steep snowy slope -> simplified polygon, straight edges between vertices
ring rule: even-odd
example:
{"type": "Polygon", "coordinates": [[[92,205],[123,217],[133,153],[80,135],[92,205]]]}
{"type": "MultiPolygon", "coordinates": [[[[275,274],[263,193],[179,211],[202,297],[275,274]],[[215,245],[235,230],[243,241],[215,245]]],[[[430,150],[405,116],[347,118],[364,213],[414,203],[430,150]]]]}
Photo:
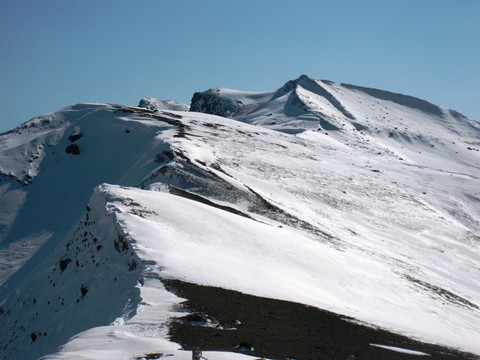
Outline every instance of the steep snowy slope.
{"type": "MultiPolygon", "coordinates": [[[[360,155],[322,134],[310,132],[294,137],[193,114],[182,117],[184,124],[196,124],[195,128],[185,130],[183,136],[171,138],[172,146],[204,172],[203,177],[214,179],[218,177],[234,188],[227,193],[207,184],[200,186],[199,182],[185,183],[184,167],[179,169],[175,164],[168,165],[144,185],[154,181],[173,184],[228,205],[266,225],[234,215],[220,215],[227,221],[216,217],[213,211],[184,208],[179,200],[172,198],[173,203],[168,207],[170,196],[148,201],[139,193],[119,196],[135,198],[139,204],[152,211],[153,221],[143,220],[139,224],[130,216],[123,221],[129,234],[144,249],[154,248],[153,234],[162,234],[156,241],[162,241],[160,259],[147,251],[148,257],[159,264],[161,277],[181,278],[193,282],[230,288],[259,295],[296,301],[346,314],[368,322],[432,341],[475,350],[478,331],[476,324],[479,314],[478,237],[474,229],[433,204],[451,196],[451,191],[461,184],[466,193],[478,192],[479,178],[444,179],[441,186],[429,188],[427,194],[419,193],[416,182],[409,186],[400,183],[411,167],[397,159],[394,165],[390,156],[369,157],[360,155]],[[212,229],[203,227],[208,220],[212,222],[212,229]],[[181,214],[187,214],[188,226],[181,214]],[[154,227],[148,230],[150,222],[154,227]]],[[[162,185],[152,182],[150,188],[165,189],[162,185]]],[[[432,170],[424,169],[424,177],[431,177],[432,170]]]]}
{"type": "MultiPolygon", "coordinates": [[[[197,107],[192,103],[191,110],[219,109],[236,120],[201,113],[99,104],[81,104],[35,119],[0,137],[0,222],[1,286],[0,290],[1,358],[34,359],[51,352],[79,333],[50,359],[139,359],[152,353],[183,359],[191,358],[191,354],[168,340],[171,317],[178,316],[182,299],[166,291],[161,281],[175,279],[207,286],[215,286],[258,296],[291,301],[327,310],[413,338],[479,354],[480,292],[480,179],[479,124],[454,112],[402,95],[309,79],[303,76],[270,93],[248,93],[219,89],[197,107]]],[[[246,359],[244,355],[209,352],[207,358],[246,359]]]]}
{"type": "MultiPolygon", "coordinates": [[[[442,186],[446,177],[469,177],[478,178],[480,172],[479,141],[480,125],[477,121],[468,119],[456,111],[442,108],[420,99],[390,92],[312,79],[302,74],[300,78],[288,82],[277,91],[263,94],[273,94],[271,98],[249,112],[234,116],[228,111],[223,111],[224,105],[213,108],[203,108],[197,104],[202,99],[201,94],[206,94],[210,97],[213,92],[198,93],[192,99],[191,108],[228,117],[232,117],[238,120],[288,133],[300,133],[307,129],[319,131],[338,141],[357,152],[372,158],[385,156],[396,164],[400,161],[413,169],[397,180],[409,186],[413,181],[418,183],[417,191],[421,194],[429,188],[442,186]],[[416,175],[416,169],[427,169],[431,172],[428,177],[416,175]],[[413,178],[407,174],[413,172],[413,178]]],[[[467,192],[460,184],[447,189],[452,197],[443,197],[435,204],[461,221],[470,224],[480,233],[480,225],[472,214],[478,214],[480,210],[480,198],[477,190],[467,192]]],[[[230,92],[229,102],[235,102],[234,93],[230,92]]],[[[225,97],[221,91],[217,98],[217,103],[225,97]]]]}
{"type": "Polygon", "coordinates": [[[168,144],[154,138],[159,129],[172,128],[170,124],[157,120],[145,124],[142,115],[151,111],[143,110],[136,113],[123,107],[98,104],[80,104],[26,123],[12,132],[2,135],[2,171],[10,176],[3,176],[0,213],[4,223],[1,242],[2,285],[2,327],[9,330],[2,333],[1,346],[7,359],[14,354],[24,359],[32,358],[53,350],[76,333],[92,326],[110,322],[124,310],[139,274],[135,275],[134,256],[125,242],[121,244],[121,252],[105,255],[108,244],[100,243],[102,236],[112,237],[114,225],[103,222],[101,227],[94,231],[87,230],[90,221],[85,209],[94,187],[103,182],[135,186],[160,165],[157,155],[169,149],[168,144]],[[106,281],[118,281],[118,285],[101,292],[97,289],[89,294],[93,302],[85,309],[83,299],[87,279],[97,284],[106,281]],[[33,165],[37,170],[34,176],[24,176],[33,165]],[[76,271],[85,266],[87,267],[77,279],[76,271]]]}
{"type": "Polygon", "coordinates": [[[2,189],[0,201],[6,205],[2,209],[0,217],[3,223],[0,241],[3,247],[23,243],[27,243],[34,247],[55,234],[65,235],[70,229],[74,221],[82,215],[86,202],[95,186],[104,181],[128,185],[136,185],[158,165],[155,161],[155,154],[168,146],[159,141],[152,141],[158,129],[138,122],[125,121],[127,113],[112,106],[93,104],[79,105],[29,121],[11,133],[2,134],[0,139],[2,162],[2,189]]]}

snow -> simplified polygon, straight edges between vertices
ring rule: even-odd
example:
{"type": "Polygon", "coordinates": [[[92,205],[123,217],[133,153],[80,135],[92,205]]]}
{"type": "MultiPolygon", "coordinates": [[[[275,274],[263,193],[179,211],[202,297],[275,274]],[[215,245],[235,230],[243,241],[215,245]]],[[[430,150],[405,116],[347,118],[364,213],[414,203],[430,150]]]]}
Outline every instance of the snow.
{"type": "Polygon", "coordinates": [[[63,128],[44,131],[34,133],[22,134],[13,138],[4,136],[4,140],[0,142],[0,173],[18,178],[25,181],[25,179],[35,177],[38,173],[38,168],[45,154],[44,149],[45,145],[55,144],[63,134],[63,128]]]}
{"type": "MultiPolygon", "coordinates": [[[[140,257],[156,264],[148,266],[148,272],[155,272],[162,278],[173,278],[195,283],[222,287],[236,290],[246,293],[297,302],[342,313],[372,323],[426,340],[456,346],[473,351],[478,335],[476,324],[480,319],[479,310],[447,303],[417,289],[400,272],[402,268],[378,258],[375,254],[357,249],[337,249],[329,244],[316,241],[290,228],[269,225],[229,213],[198,203],[164,193],[153,193],[143,190],[122,188],[104,185],[102,189],[110,198],[134,198],[142,208],[148,209],[153,215],[144,218],[132,214],[127,207],[118,201],[110,202],[109,211],[114,211],[126,234],[135,241],[135,248],[140,257]]],[[[463,284],[468,286],[468,280],[463,284]]]]}
{"type": "Polygon", "coordinates": [[[384,345],[378,344],[372,344],[374,343],[370,344],[372,346],[389,350],[401,353],[417,356],[431,356],[428,354],[423,352],[412,350],[402,348],[391,346],[384,345]]]}
{"type": "MultiPolygon", "coordinates": [[[[140,358],[149,354],[162,353],[167,358],[183,360],[192,360],[192,351],[183,350],[180,345],[167,340],[167,320],[176,313],[170,309],[183,300],[165,290],[161,282],[157,279],[148,279],[140,288],[142,300],[136,315],[127,321],[120,318],[109,326],[97,327],[82,333],[71,339],[58,353],[42,357],[43,360],[80,360],[93,359],[130,360],[134,358],[140,358]]],[[[225,352],[203,351],[203,356],[211,360],[247,360],[255,358],[247,355],[225,352]]]]}
{"type": "Polygon", "coordinates": [[[141,99],[139,103],[139,107],[149,109],[155,111],[167,110],[182,111],[189,111],[189,106],[185,104],[170,100],[161,100],[151,97],[146,97],[141,99]]]}
{"type": "Polygon", "coordinates": [[[266,101],[270,99],[273,95],[273,91],[262,92],[242,91],[232,89],[222,88],[214,88],[209,91],[216,93],[222,97],[234,99],[236,101],[241,101],[244,105],[248,105],[261,103],[266,101]]]}
{"type": "MultiPolygon", "coordinates": [[[[358,321],[426,341],[480,354],[478,325],[480,321],[480,151],[480,124],[449,111],[412,98],[301,77],[276,92],[253,93],[222,89],[207,90],[219,110],[224,110],[236,120],[200,113],[88,103],[80,104],[34,119],[0,137],[0,237],[0,305],[15,316],[2,315],[0,345],[9,347],[6,351],[26,359],[49,353],[47,359],[129,359],[161,351],[183,360],[192,355],[167,339],[168,324],[182,300],[165,290],[159,279],[170,278],[235,290],[249,294],[297,302],[353,317],[358,321]],[[81,150],[77,157],[64,151],[72,142],[81,150]],[[30,333],[47,334],[32,343],[30,333]],[[69,135],[81,132],[82,138],[71,142],[69,135]],[[230,107],[240,100],[242,107],[230,107]]],[[[206,358],[249,359],[243,354],[204,352],[206,358]]],[[[415,352],[387,346],[389,350],[415,352]]]]}

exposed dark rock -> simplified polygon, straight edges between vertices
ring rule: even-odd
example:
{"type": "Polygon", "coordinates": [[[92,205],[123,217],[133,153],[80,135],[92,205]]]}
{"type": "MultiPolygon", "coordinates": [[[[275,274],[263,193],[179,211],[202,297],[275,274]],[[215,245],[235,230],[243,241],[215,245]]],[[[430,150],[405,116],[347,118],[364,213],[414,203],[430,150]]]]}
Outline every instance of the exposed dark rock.
{"type": "Polygon", "coordinates": [[[88,292],[88,287],[87,287],[84,285],[82,285],[80,291],[81,289],[82,298],[84,298],[88,292]]]}
{"type": "Polygon", "coordinates": [[[190,325],[198,325],[207,324],[208,322],[208,318],[201,314],[190,314],[184,319],[184,323],[190,325]]]}
{"type": "Polygon", "coordinates": [[[134,259],[132,259],[132,260],[128,262],[129,270],[130,271],[132,271],[136,270],[137,266],[137,261],[134,259]]]}
{"type": "Polygon", "coordinates": [[[175,187],[169,184],[169,193],[186,198],[192,200],[217,208],[248,218],[253,219],[249,215],[231,207],[226,206],[215,203],[201,196],[175,187]]]}
{"type": "Polygon", "coordinates": [[[238,100],[223,95],[220,89],[213,88],[203,92],[195,92],[191,100],[190,111],[199,112],[227,117],[232,117],[248,113],[257,107],[261,106],[264,102],[260,102],[251,104],[245,104],[238,100]]]}
{"type": "Polygon", "coordinates": [[[238,107],[235,102],[231,99],[221,97],[215,89],[211,89],[204,92],[195,92],[191,100],[190,111],[199,112],[221,116],[225,116],[227,117],[234,113],[238,111],[238,107]]]}
{"type": "Polygon", "coordinates": [[[184,130],[185,126],[179,119],[182,117],[175,116],[171,117],[156,115],[151,115],[152,118],[169,124],[174,126],[178,126],[180,129],[184,130]]]}
{"type": "Polygon", "coordinates": [[[411,276],[405,274],[403,277],[422,288],[431,292],[441,297],[447,301],[457,305],[462,306],[469,307],[473,309],[480,310],[480,307],[476,304],[473,303],[468,300],[449,291],[440,287],[433,285],[415,278],[411,276]]]}
{"type": "Polygon", "coordinates": [[[155,157],[155,161],[156,163],[160,163],[160,164],[166,161],[167,160],[162,154],[158,153],[155,157]]]}
{"type": "Polygon", "coordinates": [[[254,346],[246,342],[242,342],[242,343],[235,345],[234,348],[240,351],[252,351],[254,350],[254,346]]]}
{"type": "Polygon", "coordinates": [[[79,139],[83,137],[83,134],[81,133],[75,133],[77,134],[73,134],[69,136],[69,139],[72,143],[79,139]]]}
{"type": "Polygon", "coordinates": [[[67,146],[65,150],[66,153],[69,153],[73,155],[79,155],[80,153],[80,149],[78,145],[76,144],[72,144],[68,146],[67,146]]]}
{"type": "Polygon", "coordinates": [[[60,261],[60,267],[62,273],[67,267],[69,263],[71,263],[72,260],[69,258],[61,260],[60,261]]]}
{"type": "MultiPolygon", "coordinates": [[[[162,354],[164,353],[149,353],[147,354],[133,358],[136,360],[155,360],[160,359],[165,356],[162,354]]],[[[170,355],[165,355],[168,356],[170,355]]]]}
{"type": "Polygon", "coordinates": [[[123,236],[118,236],[117,240],[114,241],[114,246],[116,251],[120,253],[125,252],[129,249],[129,245],[128,243],[123,236]]]}

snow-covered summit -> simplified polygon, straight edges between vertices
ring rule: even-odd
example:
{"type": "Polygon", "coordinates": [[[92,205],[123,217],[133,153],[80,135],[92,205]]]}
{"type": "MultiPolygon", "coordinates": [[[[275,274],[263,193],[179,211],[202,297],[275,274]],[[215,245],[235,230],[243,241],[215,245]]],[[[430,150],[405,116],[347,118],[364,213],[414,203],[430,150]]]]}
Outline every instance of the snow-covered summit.
{"type": "Polygon", "coordinates": [[[149,109],[155,111],[165,110],[184,111],[189,111],[189,106],[185,104],[176,101],[170,100],[161,100],[151,97],[145,97],[140,100],[138,107],[149,109]]]}
{"type": "MultiPolygon", "coordinates": [[[[354,323],[369,324],[393,333],[478,354],[480,311],[480,190],[480,124],[455,112],[404,95],[301,77],[272,92],[253,93],[215,88],[200,94],[190,111],[105,104],[79,104],[32,120],[0,137],[0,327],[0,358],[34,359],[47,354],[47,359],[132,359],[168,357],[174,359],[191,359],[191,341],[180,345],[169,340],[169,330],[182,308],[182,299],[166,290],[163,281],[170,280],[226,289],[256,296],[289,301],[331,311],[354,323]],[[223,117],[199,112],[208,109],[222,113],[223,117]]],[[[206,353],[207,358],[249,359],[248,355],[271,357],[265,348],[242,346],[244,338],[227,346],[227,353],[206,353]]],[[[364,346],[382,346],[402,348],[402,341],[385,344],[371,338],[364,346]]],[[[233,325],[214,328],[218,338],[236,331],[233,325]]]]}
{"type": "MultiPolygon", "coordinates": [[[[417,116],[426,115],[445,119],[452,118],[475,125],[479,125],[456,111],[442,108],[427,101],[414,97],[386,91],[323,80],[315,80],[303,74],[299,78],[287,82],[277,90],[260,93],[256,93],[216,88],[194,94],[191,104],[191,111],[202,112],[232,118],[282,131],[301,131],[309,129],[338,130],[347,130],[351,128],[374,131],[370,128],[383,123],[384,129],[395,123],[404,118],[395,118],[399,111],[413,115],[412,111],[418,112],[417,116]],[[393,115],[388,112],[391,106],[395,106],[397,111],[393,115]]],[[[392,125],[391,130],[396,128],[392,125]]]]}
{"type": "Polygon", "coordinates": [[[252,94],[245,92],[220,89],[212,89],[194,95],[190,110],[214,114],[283,132],[295,134],[310,130],[320,131],[341,142],[362,152],[366,151],[373,154],[386,153],[422,166],[446,161],[450,162],[449,167],[459,170],[463,163],[479,167],[477,151],[480,147],[478,139],[480,132],[480,122],[468,118],[456,111],[440,107],[418,98],[386,91],[333,82],[325,80],[314,80],[303,74],[297,79],[288,81],[276,91],[252,94]]]}

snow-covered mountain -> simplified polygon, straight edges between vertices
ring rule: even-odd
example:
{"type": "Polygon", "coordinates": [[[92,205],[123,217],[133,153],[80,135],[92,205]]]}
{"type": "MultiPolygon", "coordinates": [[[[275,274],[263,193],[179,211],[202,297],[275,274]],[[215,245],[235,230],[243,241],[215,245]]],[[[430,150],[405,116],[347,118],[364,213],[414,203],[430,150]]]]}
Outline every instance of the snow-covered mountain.
{"type": "MultiPolygon", "coordinates": [[[[182,328],[192,322],[181,322],[187,311],[201,313],[200,331],[215,331],[211,338],[237,339],[229,345],[202,345],[206,359],[247,359],[251,355],[275,358],[346,358],[343,353],[362,358],[397,358],[429,354],[434,358],[474,358],[480,354],[480,168],[480,123],[455,112],[413,97],[301,76],[275,91],[255,93],[216,88],[194,94],[191,106],[144,97],[138,107],[91,103],[79,104],[33,119],[0,136],[0,353],[3,359],[34,359],[49,354],[45,359],[131,359],[171,357],[190,360],[193,338],[181,339],[182,328]],[[212,301],[215,287],[230,290],[242,304],[241,296],[282,300],[336,313],[346,323],[368,332],[374,326],[392,338],[369,338],[361,344],[344,342],[334,351],[307,349],[311,354],[270,352],[261,337],[242,339],[249,324],[230,313],[232,324],[223,323],[193,299],[187,284],[195,284],[204,301],[212,301]]],[[[276,334],[290,351],[299,351],[287,340],[276,334]]],[[[312,341],[304,337],[305,349],[312,341]]]]}
{"type": "Polygon", "coordinates": [[[170,100],[161,100],[151,97],[146,97],[141,99],[138,106],[142,108],[149,109],[155,111],[166,110],[187,111],[189,110],[189,106],[185,104],[178,102],[170,100]]]}

